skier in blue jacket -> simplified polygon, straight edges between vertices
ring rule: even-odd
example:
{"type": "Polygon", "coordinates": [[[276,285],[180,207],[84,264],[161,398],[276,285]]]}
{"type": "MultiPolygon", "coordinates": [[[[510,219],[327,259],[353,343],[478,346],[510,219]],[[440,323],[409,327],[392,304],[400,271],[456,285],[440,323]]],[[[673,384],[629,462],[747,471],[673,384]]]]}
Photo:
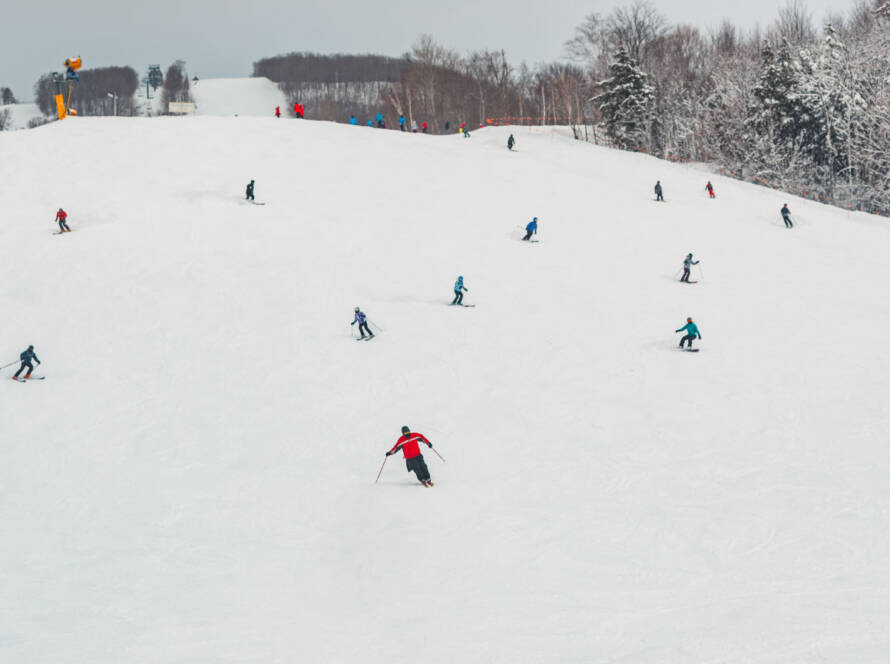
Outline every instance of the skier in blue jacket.
{"type": "Polygon", "coordinates": [[[454,291],[455,295],[454,299],[451,304],[454,305],[458,305],[462,304],[463,296],[463,292],[466,291],[468,292],[468,289],[464,287],[463,276],[459,276],[454,286],[454,291]]]}
{"type": "Polygon", "coordinates": [[[380,128],[385,128],[384,116],[383,116],[382,112],[378,112],[376,115],[376,119],[377,127],[380,128]]]}
{"type": "Polygon", "coordinates": [[[522,239],[526,241],[530,240],[532,235],[537,233],[537,217],[534,217],[532,221],[526,226],[526,231],[527,231],[526,235],[522,239]]]}
{"type": "Polygon", "coordinates": [[[355,126],[358,124],[357,120],[354,115],[351,115],[349,120],[349,124],[355,126]]]}
{"type": "Polygon", "coordinates": [[[361,339],[365,339],[365,331],[368,331],[369,339],[374,337],[373,332],[369,329],[367,319],[365,314],[361,312],[359,307],[355,307],[355,316],[351,325],[359,324],[359,330],[361,335],[361,339]]]}
{"type": "Polygon", "coordinates": [[[22,371],[27,368],[27,372],[24,378],[27,379],[31,377],[31,373],[33,369],[32,361],[36,361],[40,365],[40,361],[34,352],[34,346],[30,344],[27,349],[20,354],[21,366],[15,374],[14,373],[13,379],[17,380],[22,371]]]}
{"type": "Polygon", "coordinates": [[[400,115],[398,119],[399,127],[402,132],[406,131],[406,120],[404,116],[405,115],[400,115]]]}
{"type": "Polygon", "coordinates": [[[686,335],[681,339],[679,347],[682,349],[687,341],[690,349],[692,348],[692,343],[695,338],[701,339],[700,333],[696,325],[691,317],[688,317],[686,325],[675,331],[677,333],[685,331],[686,335]]]}

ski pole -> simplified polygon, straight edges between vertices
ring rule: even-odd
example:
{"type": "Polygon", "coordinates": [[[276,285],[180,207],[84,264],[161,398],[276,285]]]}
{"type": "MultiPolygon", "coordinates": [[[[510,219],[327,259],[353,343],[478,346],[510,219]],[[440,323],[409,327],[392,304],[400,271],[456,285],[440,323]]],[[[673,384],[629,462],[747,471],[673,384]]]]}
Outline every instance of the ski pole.
{"type": "Polygon", "coordinates": [[[703,280],[703,271],[700,265],[698,267],[700,274],[700,279],[703,280]]]}
{"type": "Polygon", "coordinates": [[[382,471],[388,458],[388,456],[386,456],[382,464],[376,480],[375,479],[375,483],[377,483],[382,473],[382,471]]]}
{"type": "Polygon", "coordinates": [[[431,446],[430,445],[430,450],[431,448],[433,452],[437,454],[442,461],[445,462],[445,459],[440,455],[436,449],[431,446]]]}
{"type": "Polygon", "coordinates": [[[20,361],[18,360],[3,366],[1,368],[0,366],[0,370],[7,368],[14,365],[20,361]]]}
{"type": "Polygon", "coordinates": [[[368,318],[368,323],[376,328],[381,332],[385,332],[385,330],[375,323],[369,319],[368,318]]]}

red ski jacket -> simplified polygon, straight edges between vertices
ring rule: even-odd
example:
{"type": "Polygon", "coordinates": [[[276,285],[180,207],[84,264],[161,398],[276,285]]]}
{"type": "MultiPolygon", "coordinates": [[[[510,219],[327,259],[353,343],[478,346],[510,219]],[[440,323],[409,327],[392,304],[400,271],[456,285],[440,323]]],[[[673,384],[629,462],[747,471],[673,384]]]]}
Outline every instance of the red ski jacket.
{"type": "Polygon", "coordinates": [[[390,454],[395,453],[401,446],[405,459],[411,459],[421,455],[418,443],[418,441],[422,441],[429,446],[430,442],[423,435],[416,432],[413,432],[408,435],[402,435],[390,451],[390,454]]]}
{"type": "Polygon", "coordinates": [[[62,210],[61,210],[57,212],[56,219],[56,220],[60,220],[62,221],[66,220],[67,216],[67,213],[62,210]]]}

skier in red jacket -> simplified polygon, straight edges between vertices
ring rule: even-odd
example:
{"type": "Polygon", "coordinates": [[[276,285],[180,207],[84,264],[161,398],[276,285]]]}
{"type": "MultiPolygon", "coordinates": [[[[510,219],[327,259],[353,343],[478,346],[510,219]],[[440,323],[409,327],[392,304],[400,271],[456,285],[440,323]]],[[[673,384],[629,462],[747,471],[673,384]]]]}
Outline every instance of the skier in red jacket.
{"type": "Polygon", "coordinates": [[[67,217],[67,213],[61,208],[59,208],[55,220],[59,225],[60,229],[60,233],[69,232],[71,230],[68,226],[66,222],[67,217]]]}
{"type": "Polygon", "coordinates": [[[414,472],[421,483],[425,486],[433,486],[427,466],[419,448],[419,441],[424,443],[431,449],[433,444],[425,438],[421,433],[411,433],[407,426],[403,426],[401,430],[402,434],[392,449],[386,452],[386,456],[394,455],[400,448],[404,455],[408,472],[414,472]]]}
{"type": "Polygon", "coordinates": [[[280,118],[280,106],[276,106],[275,109],[275,116],[276,118],[280,118]]]}

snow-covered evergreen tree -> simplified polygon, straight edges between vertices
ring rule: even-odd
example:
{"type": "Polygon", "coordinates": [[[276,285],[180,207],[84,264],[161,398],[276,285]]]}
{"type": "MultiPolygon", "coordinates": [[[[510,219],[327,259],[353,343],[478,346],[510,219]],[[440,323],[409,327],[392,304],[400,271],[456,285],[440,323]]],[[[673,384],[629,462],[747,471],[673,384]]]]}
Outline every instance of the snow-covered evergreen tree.
{"type": "Polygon", "coordinates": [[[609,136],[622,143],[639,147],[649,147],[652,102],[653,98],[653,88],[647,81],[647,77],[623,47],[615,54],[615,60],[609,67],[609,77],[597,85],[604,91],[592,99],[597,103],[609,136]]]}

